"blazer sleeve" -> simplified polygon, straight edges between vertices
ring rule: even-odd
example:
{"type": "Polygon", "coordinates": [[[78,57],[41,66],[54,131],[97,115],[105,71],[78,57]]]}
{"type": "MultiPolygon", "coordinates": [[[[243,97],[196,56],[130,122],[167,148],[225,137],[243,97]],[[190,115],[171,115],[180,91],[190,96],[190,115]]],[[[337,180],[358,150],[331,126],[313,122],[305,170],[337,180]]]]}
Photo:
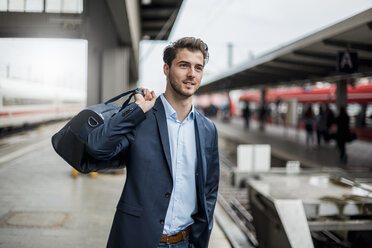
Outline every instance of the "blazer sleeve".
{"type": "Polygon", "coordinates": [[[213,146],[210,152],[211,152],[211,157],[210,155],[211,160],[209,163],[207,176],[206,187],[207,191],[206,192],[206,199],[208,212],[209,222],[209,232],[211,232],[213,225],[213,215],[217,199],[217,194],[219,182],[220,172],[219,160],[218,143],[218,135],[216,127],[215,127],[213,123],[214,129],[214,139],[213,146]]]}
{"type": "Polygon", "coordinates": [[[101,160],[107,160],[112,158],[119,153],[126,150],[134,139],[134,134],[136,126],[140,123],[146,118],[145,114],[141,108],[135,103],[131,103],[131,104],[106,121],[104,121],[104,124],[94,129],[88,136],[86,148],[87,152],[95,158],[101,160]]]}

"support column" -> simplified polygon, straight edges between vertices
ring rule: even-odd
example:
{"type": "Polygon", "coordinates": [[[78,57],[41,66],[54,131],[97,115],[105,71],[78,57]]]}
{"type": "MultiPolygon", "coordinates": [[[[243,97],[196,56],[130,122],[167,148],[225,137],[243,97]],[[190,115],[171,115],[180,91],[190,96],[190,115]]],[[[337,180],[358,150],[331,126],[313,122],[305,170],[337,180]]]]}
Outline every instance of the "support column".
{"type": "Polygon", "coordinates": [[[121,44],[117,31],[115,27],[109,7],[106,0],[96,0],[94,1],[87,1],[85,15],[85,19],[87,23],[88,57],[88,66],[87,105],[93,105],[108,99],[124,91],[128,90],[130,77],[130,66],[131,48],[130,44],[121,44]]]}
{"type": "Polygon", "coordinates": [[[97,47],[93,45],[93,42],[88,40],[88,53],[87,84],[87,104],[88,106],[96,104],[100,102],[101,98],[101,90],[100,92],[101,84],[101,52],[97,47]]]}
{"type": "Polygon", "coordinates": [[[130,52],[130,48],[114,48],[112,49],[106,49],[103,53],[102,75],[101,96],[101,100],[105,101],[129,89],[129,72],[130,64],[129,66],[130,52]]]}
{"type": "Polygon", "coordinates": [[[341,80],[337,82],[336,95],[336,104],[338,109],[342,106],[347,106],[347,81],[345,80],[341,80]]]}

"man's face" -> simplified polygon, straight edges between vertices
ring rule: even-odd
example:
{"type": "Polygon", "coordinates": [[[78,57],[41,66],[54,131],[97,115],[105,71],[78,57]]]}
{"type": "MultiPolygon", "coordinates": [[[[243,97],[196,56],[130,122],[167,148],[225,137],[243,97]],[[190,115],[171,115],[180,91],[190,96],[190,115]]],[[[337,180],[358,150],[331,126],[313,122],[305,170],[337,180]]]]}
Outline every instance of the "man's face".
{"type": "Polygon", "coordinates": [[[164,72],[167,77],[167,89],[168,89],[179,96],[186,98],[191,97],[197,90],[199,88],[203,73],[203,67],[204,60],[202,52],[198,50],[194,51],[191,51],[185,48],[179,50],[175,58],[172,63],[170,68],[166,63],[164,66],[164,72]]]}

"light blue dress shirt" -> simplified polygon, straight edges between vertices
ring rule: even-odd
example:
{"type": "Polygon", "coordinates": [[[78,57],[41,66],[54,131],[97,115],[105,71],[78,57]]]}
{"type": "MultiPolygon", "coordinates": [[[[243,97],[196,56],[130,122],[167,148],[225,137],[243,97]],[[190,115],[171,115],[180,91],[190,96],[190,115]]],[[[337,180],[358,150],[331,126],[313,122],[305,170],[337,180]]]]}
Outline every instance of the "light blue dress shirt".
{"type": "Polygon", "coordinates": [[[163,234],[171,235],[181,231],[194,222],[192,216],[193,214],[197,212],[197,200],[195,176],[197,161],[194,119],[195,119],[194,106],[186,119],[182,123],[178,120],[176,112],[162,94],[160,97],[164,106],[167,122],[172,166],[173,188],[165,220],[163,234]]]}

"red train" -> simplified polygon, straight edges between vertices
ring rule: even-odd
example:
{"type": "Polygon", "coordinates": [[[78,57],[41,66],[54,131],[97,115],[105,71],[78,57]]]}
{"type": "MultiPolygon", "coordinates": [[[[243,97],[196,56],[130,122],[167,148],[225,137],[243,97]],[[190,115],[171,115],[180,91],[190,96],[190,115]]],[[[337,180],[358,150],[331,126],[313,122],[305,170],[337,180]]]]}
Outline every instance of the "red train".
{"type": "MultiPolygon", "coordinates": [[[[313,86],[270,89],[266,92],[266,98],[268,113],[267,121],[272,122],[277,122],[278,116],[285,116],[287,109],[287,103],[292,100],[297,100],[298,104],[298,114],[301,115],[305,105],[311,105],[315,113],[317,114],[320,104],[329,104],[332,109],[337,112],[335,104],[336,98],[336,85],[332,84],[322,84],[313,86]]],[[[359,81],[355,86],[347,85],[347,100],[348,104],[347,109],[351,122],[350,124],[353,130],[357,133],[359,138],[368,140],[372,140],[372,80],[368,79],[363,81],[359,81]]],[[[260,105],[261,93],[259,90],[252,90],[243,92],[239,98],[239,102],[250,102],[251,108],[255,114],[255,109],[260,105]]],[[[301,127],[301,122],[299,124],[301,127]]]]}
{"type": "MultiPolygon", "coordinates": [[[[294,100],[297,101],[297,120],[301,120],[302,112],[304,107],[311,104],[316,115],[321,104],[329,104],[330,108],[337,114],[337,109],[335,104],[336,96],[336,85],[323,83],[317,85],[302,87],[291,87],[271,89],[267,90],[266,95],[266,121],[275,123],[288,125],[287,119],[288,115],[287,111],[289,102],[294,100]]],[[[261,90],[240,90],[209,95],[203,95],[196,97],[195,103],[206,115],[215,116],[218,114],[224,118],[227,116],[240,116],[243,108],[249,103],[251,118],[257,119],[260,106],[261,94],[261,90]]],[[[360,80],[353,86],[347,85],[347,100],[348,104],[347,109],[351,121],[350,125],[356,132],[359,138],[372,140],[372,78],[365,78],[360,80]]],[[[302,126],[301,121],[298,121],[296,125],[302,126]]]]}
{"type": "MultiPolygon", "coordinates": [[[[268,103],[274,103],[278,101],[287,101],[291,99],[297,99],[301,103],[305,104],[314,103],[334,103],[336,99],[336,86],[332,84],[328,84],[320,86],[300,87],[284,88],[272,89],[268,90],[266,94],[266,99],[268,103]]],[[[372,81],[366,83],[359,83],[353,87],[350,85],[347,86],[347,99],[348,103],[372,103],[372,81]]],[[[260,102],[261,92],[257,90],[252,90],[254,91],[249,91],[242,94],[239,100],[242,101],[247,101],[260,102]]]]}

